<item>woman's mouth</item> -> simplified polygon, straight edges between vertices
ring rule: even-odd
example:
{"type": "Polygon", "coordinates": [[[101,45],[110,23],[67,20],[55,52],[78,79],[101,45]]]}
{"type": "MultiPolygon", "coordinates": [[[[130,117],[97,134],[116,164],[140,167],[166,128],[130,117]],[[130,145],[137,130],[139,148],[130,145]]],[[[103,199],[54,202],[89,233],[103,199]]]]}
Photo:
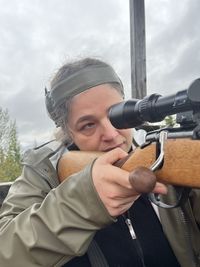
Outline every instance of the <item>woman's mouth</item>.
{"type": "Polygon", "coordinates": [[[116,148],[123,148],[121,147],[125,144],[123,143],[125,142],[121,143],[117,145],[104,149],[103,152],[107,152],[112,150],[116,148]]]}

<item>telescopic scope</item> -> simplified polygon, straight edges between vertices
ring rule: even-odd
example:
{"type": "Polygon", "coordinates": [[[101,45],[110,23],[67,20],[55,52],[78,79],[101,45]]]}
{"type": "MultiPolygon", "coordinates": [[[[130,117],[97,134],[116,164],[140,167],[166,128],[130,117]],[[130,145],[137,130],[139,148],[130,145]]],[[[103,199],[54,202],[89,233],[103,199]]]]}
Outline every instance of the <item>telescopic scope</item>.
{"type": "Polygon", "coordinates": [[[195,112],[200,110],[200,79],[196,79],[189,87],[188,89],[180,91],[175,94],[167,96],[162,96],[158,94],[152,94],[141,99],[133,99],[116,104],[111,107],[109,111],[109,118],[112,124],[116,128],[121,129],[132,128],[140,126],[146,122],[159,122],[163,120],[167,116],[188,111],[195,111],[195,112]]]}

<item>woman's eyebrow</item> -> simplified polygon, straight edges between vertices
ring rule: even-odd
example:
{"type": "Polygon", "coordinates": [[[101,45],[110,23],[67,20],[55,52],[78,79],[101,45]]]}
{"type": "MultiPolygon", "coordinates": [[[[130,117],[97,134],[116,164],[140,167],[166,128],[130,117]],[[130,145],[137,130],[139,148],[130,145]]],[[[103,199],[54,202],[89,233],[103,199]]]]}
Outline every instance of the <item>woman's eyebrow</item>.
{"type": "Polygon", "coordinates": [[[85,116],[81,116],[77,121],[76,124],[78,124],[85,121],[94,119],[94,116],[92,115],[83,115],[85,116]]]}

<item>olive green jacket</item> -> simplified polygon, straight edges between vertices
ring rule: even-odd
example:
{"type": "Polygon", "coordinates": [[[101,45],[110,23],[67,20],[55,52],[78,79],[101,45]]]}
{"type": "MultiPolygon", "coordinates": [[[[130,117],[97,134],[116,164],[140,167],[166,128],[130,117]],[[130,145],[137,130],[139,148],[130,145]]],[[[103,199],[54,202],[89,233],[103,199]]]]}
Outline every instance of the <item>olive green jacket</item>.
{"type": "MultiPolygon", "coordinates": [[[[14,182],[10,189],[9,193],[2,206],[0,214],[0,266],[5,267],[13,266],[18,267],[28,266],[29,267],[41,267],[61,266],[74,257],[85,254],[92,240],[96,231],[116,221],[108,213],[94,188],[91,176],[91,172],[92,164],[87,166],[84,170],[71,176],[59,185],[55,164],[56,160],[63,152],[63,148],[56,144],[51,144],[37,149],[28,151],[25,155],[23,162],[24,166],[22,175],[14,182]]],[[[187,202],[186,213],[186,218],[181,209],[165,210],[160,210],[160,216],[163,228],[182,267],[193,267],[200,266],[200,261],[199,257],[200,249],[200,234],[196,222],[200,223],[200,192],[197,190],[192,192],[191,199],[191,204],[187,202]]]]}

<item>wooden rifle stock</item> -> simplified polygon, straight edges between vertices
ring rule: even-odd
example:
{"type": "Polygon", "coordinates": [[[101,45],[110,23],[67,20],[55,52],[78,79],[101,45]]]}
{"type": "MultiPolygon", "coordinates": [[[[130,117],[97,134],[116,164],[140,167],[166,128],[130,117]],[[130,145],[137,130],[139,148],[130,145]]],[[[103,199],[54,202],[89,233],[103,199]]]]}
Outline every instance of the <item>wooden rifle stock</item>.
{"type": "MultiPolygon", "coordinates": [[[[169,139],[165,141],[164,148],[164,160],[162,168],[156,171],[155,173],[158,181],[167,184],[190,187],[195,188],[200,188],[200,140],[182,139],[169,139]]],[[[70,151],[63,155],[59,161],[58,168],[58,175],[61,182],[69,176],[82,170],[86,165],[90,163],[102,153],[98,152],[70,151]]],[[[140,166],[149,167],[155,162],[156,158],[156,144],[154,143],[147,146],[142,149],[138,148],[126,158],[124,160],[117,162],[117,166],[130,172],[134,170],[135,168],[140,166]]]]}

